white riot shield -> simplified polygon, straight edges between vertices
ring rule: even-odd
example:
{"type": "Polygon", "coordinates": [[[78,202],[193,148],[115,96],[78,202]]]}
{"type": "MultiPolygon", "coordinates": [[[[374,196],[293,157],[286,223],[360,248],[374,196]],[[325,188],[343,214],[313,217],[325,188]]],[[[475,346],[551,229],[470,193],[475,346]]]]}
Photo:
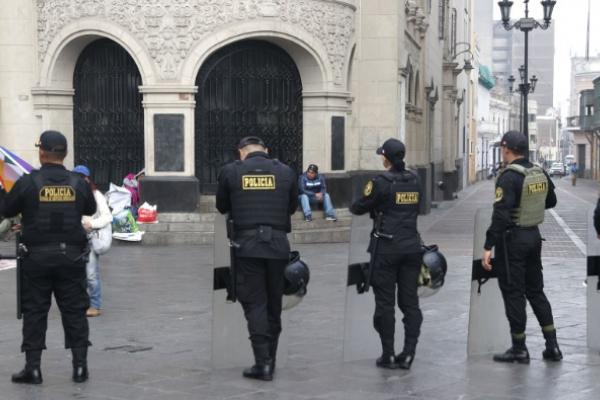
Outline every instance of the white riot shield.
{"type": "MultiPolygon", "coordinates": [[[[368,214],[361,216],[353,216],[351,228],[351,237],[349,250],[348,271],[346,289],[346,299],[343,355],[344,361],[351,361],[378,357],[382,351],[381,342],[378,335],[373,326],[373,316],[375,308],[375,303],[372,287],[367,293],[359,294],[355,285],[363,279],[360,269],[360,263],[368,263],[369,257],[367,249],[373,224],[368,214]]],[[[403,345],[404,328],[401,321],[403,317],[396,315],[395,338],[396,348],[401,349],[403,345]]]]}
{"type": "MultiPolygon", "coordinates": [[[[214,256],[212,310],[212,337],[211,364],[213,369],[240,367],[246,367],[253,364],[254,360],[245,317],[240,302],[233,303],[227,302],[227,287],[229,283],[230,250],[226,224],[226,215],[217,214],[214,223],[214,256]]],[[[287,314],[282,312],[282,332],[279,339],[277,355],[277,367],[283,367],[287,364],[288,352],[286,329],[287,325],[287,314]]]]}
{"type": "MultiPolygon", "coordinates": [[[[492,207],[481,209],[476,212],[473,246],[473,256],[471,289],[467,352],[469,356],[503,351],[510,346],[509,324],[505,314],[504,304],[496,275],[493,268],[492,273],[488,273],[481,267],[481,258],[485,242],[486,232],[491,222],[492,207]]],[[[494,268],[502,268],[506,266],[494,264],[494,268]]]]}
{"type": "Polygon", "coordinates": [[[587,260],[587,341],[588,347],[596,350],[600,350],[600,281],[600,239],[598,239],[594,226],[593,219],[594,210],[592,208],[588,214],[587,260]]]}

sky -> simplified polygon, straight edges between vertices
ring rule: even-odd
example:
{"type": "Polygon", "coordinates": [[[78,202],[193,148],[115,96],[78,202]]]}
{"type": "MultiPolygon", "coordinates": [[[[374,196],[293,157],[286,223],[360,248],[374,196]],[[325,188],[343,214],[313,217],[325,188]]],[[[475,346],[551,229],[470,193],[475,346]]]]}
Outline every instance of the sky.
{"type": "MultiPolygon", "coordinates": [[[[585,56],[588,7],[588,0],[557,0],[553,15],[553,22],[556,30],[555,43],[556,47],[555,60],[554,105],[562,109],[562,116],[566,117],[569,109],[568,100],[570,93],[570,56],[585,56]]],[[[592,19],[590,31],[590,56],[600,55],[600,24],[598,20],[594,21],[594,16],[600,17],[600,0],[591,0],[591,13],[592,19]]],[[[543,16],[543,8],[540,0],[530,0],[530,16],[541,20],[543,16]]],[[[513,20],[524,16],[524,6],[522,0],[513,0],[514,4],[510,15],[513,20]]],[[[495,19],[500,19],[499,7],[495,4],[494,13],[495,19]]],[[[496,4],[499,0],[475,0],[476,2],[483,1],[492,1],[496,4]]]]}

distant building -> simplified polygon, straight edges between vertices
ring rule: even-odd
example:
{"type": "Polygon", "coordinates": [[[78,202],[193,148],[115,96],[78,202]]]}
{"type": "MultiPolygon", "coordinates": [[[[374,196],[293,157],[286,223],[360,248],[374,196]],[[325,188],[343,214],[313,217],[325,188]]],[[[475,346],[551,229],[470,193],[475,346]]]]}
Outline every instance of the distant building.
{"type": "MultiPolygon", "coordinates": [[[[528,97],[537,102],[540,114],[544,115],[548,109],[554,106],[554,97],[553,93],[554,81],[555,30],[552,24],[548,30],[535,30],[530,33],[529,60],[529,77],[535,75],[538,79],[536,91],[528,97]]],[[[500,21],[495,21],[493,35],[492,66],[495,75],[500,80],[505,82],[511,74],[519,81],[518,68],[524,64],[524,34],[518,30],[505,31],[500,21]]]]}
{"type": "Polygon", "coordinates": [[[567,131],[572,134],[575,160],[579,164],[579,176],[596,179],[600,178],[600,141],[595,133],[598,111],[600,104],[596,104],[600,89],[594,90],[594,80],[600,77],[600,56],[587,58],[583,57],[572,57],[571,62],[571,78],[570,115],[567,119],[567,131]]]}
{"type": "Polygon", "coordinates": [[[538,161],[542,162],[561,161],[564,157],[560,151],[560,139],[559,135],[560,129],[560,117],[554,112],[549,112],[546,116],[537,116],[537,127],[538,135],[537,139],[538,161]]]}

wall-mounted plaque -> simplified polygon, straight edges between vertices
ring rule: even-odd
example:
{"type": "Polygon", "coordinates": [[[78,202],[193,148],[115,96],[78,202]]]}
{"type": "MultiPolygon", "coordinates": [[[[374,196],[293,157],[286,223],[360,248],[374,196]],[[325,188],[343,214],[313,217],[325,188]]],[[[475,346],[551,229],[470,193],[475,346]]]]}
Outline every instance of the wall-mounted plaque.
{"type": "Polygon", "coordinates": [[[173,172],[184,171],[184,114],[154,114],[154,142],[155,164],[155,171],[160,172],[173,172]]]}

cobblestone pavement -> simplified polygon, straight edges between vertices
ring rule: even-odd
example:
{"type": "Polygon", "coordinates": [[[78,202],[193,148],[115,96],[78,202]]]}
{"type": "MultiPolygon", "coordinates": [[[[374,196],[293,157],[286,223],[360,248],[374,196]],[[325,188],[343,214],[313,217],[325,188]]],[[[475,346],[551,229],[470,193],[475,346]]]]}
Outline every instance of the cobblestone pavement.
{"type": "Polygon", "coordinates": [[[566,179],[556,181],[559,204],[554,213],[548,213],[543,232],[547,240],[544,245],[546,288],[555,313],[559,337],[566,359],[561,363],[549,364],[541,360],[542,340],[532,314],[527,334],[533,359],[530,366],[496,364],[487,356],[467,358],[466,346],[472,251],[473,216],[477,208],[490,206],[493,199],[492,182],[480,183],[461,192],[458,200],[444,203],[430,215],[421,218],[420,225],[426,243],[439,243],[449,261],[450,269],[446,285],[440,293],[421,301],[425,319],[416,360],[410,371],[385,371],[374,368],[374,359],[342,363],[342,347],[346,268],[348,245],[328,244],[298,247],[313,270],[309,294],[302,304],[290,312],[288,366],[278,369],[275,381],[266,383],[242,379],[240,369],[210,371],[211,277],[212,251],[206,247],[158,247],[118,246],[101,259],[105,296],[104,315],[91,320],[90,382],[77,385],[70,382],[70,354],[64,350],[59,315],[55,307],[51,310],[47,342],[48,348],[43,357],[44,384],[36,388],[10,384],[10,374],[22,366],[23,358],[19,352],[21,324],[14,319],[14,270],[0,271],[0,400],[53,399],[169,399],[261,399],[265,400],[376,399],[595,399],[600,389],[600,356],[586,347],[585,295],[582,283],[585,276],[585,258],[576,241],[585,243],[586,212],[596,204],[598,185],[589,181],[580,181],[574,189],[566,179]]]}

